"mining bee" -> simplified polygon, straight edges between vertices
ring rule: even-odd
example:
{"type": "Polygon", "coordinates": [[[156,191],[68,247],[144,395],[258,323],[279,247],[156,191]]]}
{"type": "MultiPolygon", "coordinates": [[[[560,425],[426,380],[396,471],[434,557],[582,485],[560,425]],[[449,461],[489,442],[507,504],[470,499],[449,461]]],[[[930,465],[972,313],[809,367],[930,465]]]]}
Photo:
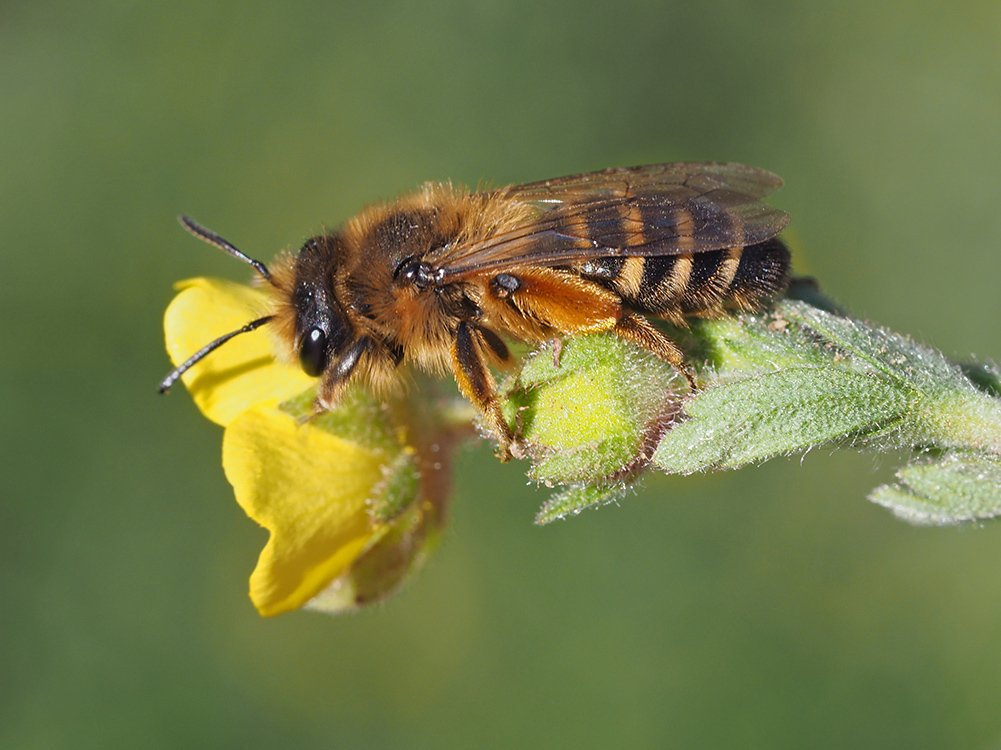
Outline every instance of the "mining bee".
{"type": "Polygon", "coordinates": [[[668,362],[695,385],[682,351],[644,316],[652,315],[683,327],[687,318],[717,317],[733,311],[758,309],[786,285],[790,253],[776,235],[787,225],[788,215],[760,201],[781,186],[781,179],[767,171],[731,163],[672,163],[605,170],[480,192],[433,182],[395,201],[369,207],[338,230],[309,238],[296,253],[280,257],[270,269],[187,217],[180,220],[192,234],[251,265],[271,292],[272,311],[203,347],[161,381],[160,392],[166,392],[186,370],[232,337],[269,324],[306,373],[320,378],[316,409],[332,409],[347,383],[358,378],[377,389],[394,382],[403,363],[434,373],[452,372],[461,391],[481,413],[485,427],[498,439],[502,458],[508,458],[515,438],[503,417],[489,365],[503,366],[512,360],[504,339],[535,343],[591,332],[611,332],[668,362]]]}

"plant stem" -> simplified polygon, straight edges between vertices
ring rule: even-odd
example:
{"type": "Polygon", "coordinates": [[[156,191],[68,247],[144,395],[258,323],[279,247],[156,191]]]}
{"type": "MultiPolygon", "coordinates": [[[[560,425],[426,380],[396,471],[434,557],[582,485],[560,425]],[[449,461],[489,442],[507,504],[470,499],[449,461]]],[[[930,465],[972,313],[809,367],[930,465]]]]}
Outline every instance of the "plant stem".
{"type": "Polygon", "coordinates": [[[976,392],[957,393],[949,392],[936,399],[926,411],[924,422],[928,440],[931,444],[944,448],[964,449],[1001,455],[1001,400],[976,392]]]}

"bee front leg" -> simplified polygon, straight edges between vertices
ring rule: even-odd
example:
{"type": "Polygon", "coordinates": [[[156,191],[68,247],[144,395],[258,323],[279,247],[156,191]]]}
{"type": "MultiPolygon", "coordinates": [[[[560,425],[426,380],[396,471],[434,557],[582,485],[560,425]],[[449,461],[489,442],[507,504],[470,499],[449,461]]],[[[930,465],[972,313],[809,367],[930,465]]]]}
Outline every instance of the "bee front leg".
{"type": "Polygon", "coordinates": [[[362,337],[356,341],[335,361],[330,363],[323,372],[319,392],[314,405],[314,415],[329,411],[336,405],[340,395],[363,355],[368,349],[371,343],[370,338],[362,337]]]}
{"type": "Polygon", "coordinates": [[[499,440],[498,457],[501,461],[508,461],[512,456],[513,435],[503,416],[497,396],[495,383],[487,367],[479,340],[480,335],[469,322],[463,321],[458,324],[452,346],[451,355],[454,374],[460,390],[480,412],[489,430],[499,440]]]}

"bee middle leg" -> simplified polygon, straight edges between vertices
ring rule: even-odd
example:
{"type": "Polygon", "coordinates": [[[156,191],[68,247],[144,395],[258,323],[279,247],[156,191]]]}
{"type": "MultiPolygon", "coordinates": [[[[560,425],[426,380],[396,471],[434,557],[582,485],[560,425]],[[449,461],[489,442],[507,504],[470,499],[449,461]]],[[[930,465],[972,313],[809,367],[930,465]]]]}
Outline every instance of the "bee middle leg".
{"type": "Polygon", "coordinates": [[[692,390],[698,390],[693,373],[686,363],[684,355],[680,348],[666,337],[643,316],[632,312],[624,312],[613,328],[613,332],[620,337],[635,344],[648,351],[669,364],[684,376],[692,390]]]}
{"type": "MultiPolygon", "coordinates": [[[[472,402],[482,415],[486,425],[499,441],[498,458],[502,461],[508,461],[512,456],[511,450],[514,438],[501,410],[493,378],[487,366],[480,339],[484,334],[468,322],[463,321],[458,324],[452,346],[451,356],[454,374],[460,391],[472,402]]],[[[488,337],[484,342],[493,349],[493,343],[488,337]]]]}

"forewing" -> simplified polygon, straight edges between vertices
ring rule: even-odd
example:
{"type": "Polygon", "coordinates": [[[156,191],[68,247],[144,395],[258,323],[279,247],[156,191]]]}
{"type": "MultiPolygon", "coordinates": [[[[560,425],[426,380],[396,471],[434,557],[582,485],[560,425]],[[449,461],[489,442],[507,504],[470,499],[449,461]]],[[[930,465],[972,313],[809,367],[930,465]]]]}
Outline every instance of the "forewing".
{"type": "Polygon", "coordinates": [[[443,278],[453,280],[464,275],[523,265],[552,266],[590,258],[622,256],[661,256],[756,244],[776,235],[789,221],[785,213],[759,202],[782,184],[773,173],[737,164],[683,163],[606,170],[511,187],[497,192],[503,197],[527,203],[537,210],[534,219],[522,226],[483,240],[449,249],[438,261],[443,278]]]}
{"type": "Polygon", "coordinates": [[[620,198],[652,188],[686,187],[699,192],[710,192],[717,189],[727,189],[755,199],[763,198],[782,186],[781,178],[766,170],[735,163],[703,162],[680,162],[613,168],[508,187],[503,192],[529,202],[554,202],[562,204],[607,198],[620,198]]]}

